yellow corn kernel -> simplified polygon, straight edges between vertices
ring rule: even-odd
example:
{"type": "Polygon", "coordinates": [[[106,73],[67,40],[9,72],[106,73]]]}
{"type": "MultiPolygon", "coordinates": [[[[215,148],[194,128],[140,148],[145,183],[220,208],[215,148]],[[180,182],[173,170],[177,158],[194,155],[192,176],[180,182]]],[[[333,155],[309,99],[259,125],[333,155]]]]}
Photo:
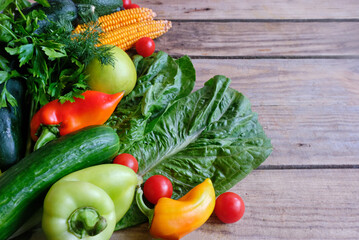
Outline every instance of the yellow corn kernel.
{"type": "MultiPolygon", "coordinates": [[[[157,15],[151,10],[153,9],[145,8],[131,8],[133,9],[128,9],[115,12],[111,14],[105,15],[98,18],[98,22],[103,31],[108,32],[106,31],[111,31],[118,28],[130,25],[136,23],[149,20],[153,20],[153,18],[157,15]]],[[[74,31],[75,33],[79,33],[83,31],[84,31],[87,26],[85,24],[81,24],[76,27],[74,31]]]]}
{"type": "Polygon", "coordinates": [[[112,31],[105,32],[103,36],[100,40],[101,44],[105,45],[106,44],[114,45],[119,47],[124,50],[130,49],[140,38],[145,37],[149,37],[154,39],[162,35],[168,31],[172,26],[171,21],[163,20],[147,20],[149,21],[135,23],[130,25],[119,28],[112,31]]]}

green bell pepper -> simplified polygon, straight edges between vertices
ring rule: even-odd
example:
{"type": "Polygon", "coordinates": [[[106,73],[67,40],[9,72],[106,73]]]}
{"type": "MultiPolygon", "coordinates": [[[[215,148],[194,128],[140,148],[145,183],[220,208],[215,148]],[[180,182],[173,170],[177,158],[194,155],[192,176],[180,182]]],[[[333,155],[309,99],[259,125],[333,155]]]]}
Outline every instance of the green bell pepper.
{"type": "Polygon", "coordinates": [[[141,184],[142,181],[133,170],[125,166],[116,164],[102,164],[77,171],[62,178],[51,187],[44,200],[44,211],[42,221],[42,228],[48,240],[74,240],[78,239],[105,240],[110,238],[115,229],[115,225],[124,215],[129,209],[134,197],[136,187],[141,184]]]}
{"type": "Polygon", "coordinates": [[[77,181],[61,181],[53,185],[46,196],[44,203],[44,211],[42,219],[42,227],[47,239],[52,240],[58,239],[67,240],[87,239],[100,240],[109,239],[113,232],[116,222],[115,208],[112,200],[105,191],[98,187],[87,182],[77,181]]]}

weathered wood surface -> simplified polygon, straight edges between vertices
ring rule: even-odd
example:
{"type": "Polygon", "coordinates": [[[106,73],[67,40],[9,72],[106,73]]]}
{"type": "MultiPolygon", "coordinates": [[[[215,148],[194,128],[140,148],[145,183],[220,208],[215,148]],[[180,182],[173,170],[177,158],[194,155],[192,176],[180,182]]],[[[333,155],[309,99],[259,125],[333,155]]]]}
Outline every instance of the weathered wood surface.
{"type": "Polygon", "coordinates": [[[136,0],[135,2],[142,6],[155,9],[159,18],[167,18],[184,20],[185,19],[245,19],[243,20],[254,19],[268,19],[272,20],[295,19],[358,19],[359,15],[358,11],[359,7],[359,2],[355,0],[315,0],[311,1],[291,0],[266,0],[262,1],[256,0],[252,0],[240,1],[236,0],[206,1],[190,1],[168,0],[136,0]]]}
{"type": "MultiPolygon", "coordinates": [[[[246,209],[244,217],[238,222],[233,224],[222,224],[213,213],[211,217],[205,225],[183,238],[183,240],[216,240],[220,239],[231,240],[243,239],[254,240],[267,239],[265,240],[312,239],[340,240],[358,239],[359,233],[359,205],[354,203],[359,202],[358,169],[300,170],[294,170],[256,170],[231,190],[240,194],[246,203],[246,209]]],[[[112,236],[111,240],[151,240],[147,223],[138,226],[117,232],[112,236]]],[[[39,230],[33,236],[31,240],[43,240],[43,234],[39,230]]]]}
{"type": "MultiPolygon", "coordinates": [[[[244,218],[234,224],[223,224],[213,215],[206,224],[196,231],[186,236],[182,240],[213,240],[224,239],[228,240],[247,239],[257,240],[262,239],[281,239],[285,240],[292,239],[358,239],[359,233],[359,205],[354,203],[359,201],[359,175],[357,170],[336,170],[256,170],[232,190],[239,193],[247,204],[244,218]]],[[[131,239],[151,239],[146,230],[147,223],[138,227],[117,233],[110,240],[131,239]]]]}
{"type": "MultiPolygon", "coordinates": [[[[223,225],[213,215],[207,223],[183,239],[359,239],[359,226],[358,191],[359,123],[359,103],[358,12],[358,1],[313,1],[309,2],[297,1],[229,1],[195,1],[138,1],[140,5],[150,7],[158,13],[158,18],[174,19],[172,30],[157,41],[158,49],[163,50],[175,56],[188,55],[194,58],[193,62],[197,71],[197,88],[214,75],[222,74],[232,79],[232,87],[244,93],[252,102],[253,108],[259,115],[259,119],[273,143],[274,151],[264,164],[232,189],[244,197],[247,206],[245,217],[239,222],[233,225],[223,225]]],[[[137,227],[114,233],[113,239],[151,239],[146,228],[147,223],[137,227]]]]}
{"type": "Polygon", "coordinates": [[[359,56],[359,22],[333,22],[329,24],[321,22],[226,22],[203,22],[192,21],[188,22],[173,22],[173,27],[167,34],[156,40],[158,48],[173,55],[185,55],[205,57],[225,57],[282,56],[359,56]]]}
{"type": "Polygon", "coordinates": [[[259,59],[255,60],[235,59],[195,59],[193,61],[196,71],[197,83],[196,88],[201,87],[205,81],[217,74],[224,75],[232,79],[231,87],[237,89],[250,99],[253,110],[259,114],[259,119],[272,141],[274,148],[272,155],[264,162],[262,166],[273,165],[280,166],[303,165],[337,165],[358,164],[359,144],[359,59],[294,59],[290,60],[282,59],[259,59]]]}
{"type": "MultiPolygon", "coordinates": [[[[246,206],[246,212],[242,220],[232,225],[222,224],[214,215],[199,229],[182,239],[204,240],[271,239],[359,239],[359,128],[359,0],[316,0],[312,1],[286,0],[261,1],[211,0],[206,1],[172,0],[132,0],[141,6],[152,8],[160,18],[173,20],[173,27],[167,34],[156,40],[157,50],[163,50],[174,56],[188,55],[192,57],[197,73],[197,89],[213,75],[222,74],[232,79],[232,87],[244,93],[251,101],[254,111],[258,113],[260,121],[274,146],[273,153],[264,164],[231,190],[243,196],[246,206]]],[[[151,239],[146,223],[136,227],[116,232],[110,240],[151,239]]],[[[43,239],[41,232],[33,236],[32,240],[43,239]]]]}

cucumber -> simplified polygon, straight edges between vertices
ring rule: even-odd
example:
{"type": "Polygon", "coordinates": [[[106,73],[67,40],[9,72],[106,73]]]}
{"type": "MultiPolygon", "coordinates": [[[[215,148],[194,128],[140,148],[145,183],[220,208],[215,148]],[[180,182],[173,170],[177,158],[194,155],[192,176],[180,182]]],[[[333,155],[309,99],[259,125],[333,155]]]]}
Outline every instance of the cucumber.
{"type": "Polygon", "coordinates": [[[0,240],[4,240],[11,236],[38,208],[42,206],[44,196],[51,185],[61,178],[70,173],[93,165],[110,162],[119,151],[119,140],[118,136],[112,128],[105,126],[92,126],[67,135],[59,138],[51,142],[30,154],[11,167],[0,176],[0,240]]]}
{"type": "MultiPolygon", "coordinates": [[[[9,79],[6,84],[6,89],[10,92],[17,102],[17,106],[13,107],[9,105],[0,109],[0,169],[4,171],[24,157],[26,148],[27,131],[27,127],[28,113],[25,99],[25,95],[26,87],[24,82],[20,79],[9,79]]],[[[3,89],[4,83],[0,85],[0,93],[3,89]]]]}

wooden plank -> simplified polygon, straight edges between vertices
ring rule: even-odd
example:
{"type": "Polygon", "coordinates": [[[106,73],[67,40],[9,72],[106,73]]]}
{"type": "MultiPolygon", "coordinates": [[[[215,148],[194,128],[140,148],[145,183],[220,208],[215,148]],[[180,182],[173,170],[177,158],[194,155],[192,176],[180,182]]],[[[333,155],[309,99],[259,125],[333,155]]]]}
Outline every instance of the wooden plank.
{"type": "MultiPolygon", "coordinates": [[[[242,196],[246,206],[244,217],[235,224],[222,224],[214,214],[203,226],[183,238],[183,240],[216,240],[220,239],[231,240],[243,239],[250,240],[267,239],[265,240],[278,239],[320,239],[333,240],[339,239],[346,240],[359,238],[359,187],[357,183],[359,179],[358,169],[338,169],[322,170],[256,170],[230,190],[242,196]]],[[[152,240],[148,232],[148,223],[127,229],[115,232],[110,240],[152,240]]],[[[41,240],[45,239],[40,229],[32,236],[31,240],[41,240]]]]}
{"type": "Polygon", "coordinates": [[[249,98],[253,106],[253,110],[259,114],[259,120],[270,138],[274,147],[273,153],[263,164],[264,166],[273,165],[281,166],[300,165],[343,165],[358,164],[359,148],[359,60],[298,59],[289,61],[284,59],[251,60],[229,59],[194,59],[193,62],[196,69],[197,80],[196,89],[202,86],[204,82],[217,74],[222,74],[232,79],[231,86],[241,92],[249,98]]]}
{"type": "Polygon", "coordinates": [[[241,1],[233,0],[225,0],[219,1],[213,0],[209,1],[171,0],[136,0],[135,2],[141,6],[152,8],[157,13],[159,18],[182,19],[270,19],[354,19],[358,19],[359,15],[358,11],[359,7],[359,2],[355,0],[318,0],[310,1],[290,0],[292,1],[284,0],[258,1],[248,0],[241,1]]]}
{"type": "Polygon", "coordinates": [[[359,188],[356,183],[359,179],[358,169],[353,170],[297,170],[255,171],[234,188],[233,191],[241,195],[246,203],[246,211],[243,219],[232,225],[223,225],[213,216],[207,224],[184,239],[212,240],[219,239],[256,239],[278,239],[359,239],[359,207],[357,203],[359,199],[359,188]]]}
{"type": "MultiPolygon", "coordinates": [[[[290,1],[286,0],[259,1],[245,0],[239,2],[235,0],[222,0],[220,3],[215,0],[210,1],[170,0],[137,0],[132,2],[141,6],[153,9],[157,14],[159,18],[167,18],[180,20],[197,19],[257,19],[276,19],[280,20],[291,19],[297,19],[301,20],[310,19],[346,19],[354,20],[359,19],[358,8],[359,10],[359,2],[355,0],[322,0],[308,1],[304,2],[299,0],[294,0],[290,1]]],[[[28,0],[33,4],[34,0],[28,0]]]]}
{"type": "Polygon", "coordinates": [[[294,22],[193,22],[173,22],[173,26],[170,31],[156,40],[157,48],[173,55],[186,55],[206,57],[210,56],[233,57],[258,56],[348,56],[359,55],[359,22],[294,22]]]}

